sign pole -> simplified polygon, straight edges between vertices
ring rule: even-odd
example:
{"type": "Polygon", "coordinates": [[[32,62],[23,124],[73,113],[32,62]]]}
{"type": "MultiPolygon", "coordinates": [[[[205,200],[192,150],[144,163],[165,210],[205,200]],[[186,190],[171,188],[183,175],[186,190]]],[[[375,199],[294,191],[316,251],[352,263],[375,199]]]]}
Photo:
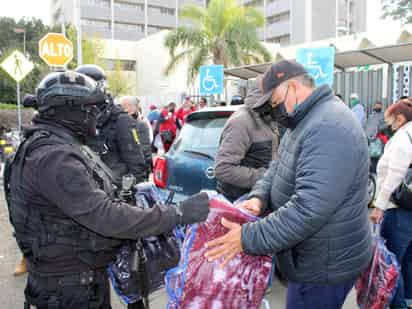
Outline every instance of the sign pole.
{"type": "Polygon", "coordinates": [[[22,119],[21,110],[20,93],[20,84],[21,83],[17,82],[17,99],[18,117],[18,130],[20,135],[21,135],[22,127],[22,119]]]}

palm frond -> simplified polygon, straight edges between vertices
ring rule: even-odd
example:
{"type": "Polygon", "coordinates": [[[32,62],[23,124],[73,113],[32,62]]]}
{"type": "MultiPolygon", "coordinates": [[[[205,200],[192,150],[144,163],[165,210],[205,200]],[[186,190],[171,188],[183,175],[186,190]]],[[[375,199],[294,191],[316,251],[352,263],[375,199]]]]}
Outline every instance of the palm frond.
{"type": "Polygon", "coordinates": [[[177,66],[182,63],[188,60],[190,61],[193,57],[193,55],[195,52],[197,48],[194,47],[186,50],[172,57],[171,58],[167,66],[164,71],[165,76],[166,75],[170,75],[173,71],[174,72],[177,66]]]}
{"type": "Polygon", "coordinates": [[[168,48],[171,56],[175,54],[176,50],[179,46],[184,47],[198,46],[202,46],[205,38],[204,34],[201,30],[188,27],[184,26],[181,26],[171,32],[165,37],[164,46],[168,48]]]}
{"type": "Polygon", "coordinates": [[[197,25],[202,25],[203,22],[207,14],[206,10],[204,8],[197,5],[196,5],[189,4],[184,6],[180,9],[179,16],[180,18],[189,20],[197,25]]]}
{"type": "Polygon", "coordinates": [[[263,27],[265,23],[265,18],[262,14],[257,8],[249,7],[245,9],[244,16],[248,23],[256,27],[263,27]]]}
{"type": "Polygon", "coordinates": [[[206,48],[202,48],[197,51],[196,51],[190,64],[190,68],[188,73],[188,84],[193,84],[194,81],[199,73],[200,67],[207,62],[207,59],[209,54],[207,49],[206,48]]]}

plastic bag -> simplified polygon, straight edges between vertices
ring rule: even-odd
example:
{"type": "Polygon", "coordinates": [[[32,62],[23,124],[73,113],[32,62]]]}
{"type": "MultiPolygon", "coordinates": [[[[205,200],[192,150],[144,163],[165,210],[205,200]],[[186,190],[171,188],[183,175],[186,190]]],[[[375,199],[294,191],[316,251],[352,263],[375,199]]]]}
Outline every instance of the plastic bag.
{"type": "Polygon", "coordinates": [[[395,255],[386,248],[384,239],[380,237],[376,231],[379,227],[374,226],[374,254],[370,265],[357,281],[355,286],[357,294],[357,302],[361,309],[383,309],[388,308],[396,292],[400,270],[399,264],[395,255]]]}
{"type": "Polygon", "coordinates": [[[189,226],[183,245],[179,266],[168,271],[166,277],[166,290],[169,296],[168,309],[185,308],[233,308],[240,309],[245,308],[249,309],[258,308],[262,302],[269,280],[272,268],[272,258],[268,256],[252,256],[242,253],[237,256],[223,269],[219,267],[221,260],[210,264],[204,256],[206,242],[221,236],[227,233],[227,229],[221,225],[221,217],[241,224],[257,220],[258,218],[245,213],[236,208],[221,196],[213,196],[210,200],[210,212],[206,222],[189,226]]]}
{"type": "MultiPolygon", "coordinates": [[[[146,268],[149,280],[149,288],[150,292],[156,291],[164,286],[164,278],[167,270],[173,268],[178,264],[180,256],[180,243],[175,234],[177,230],[157,236],[149,237],[142,240],[142,245],[147,259],[146,268]]],[[[125,243],[116,255],[116,259],[108,268],[108,274],[113,287],[117,295],[127,304],[133,303],[141,299],[140,288],[139,273],[133,270],[132,264],[133,264],[132,252],[136,247],[136,241],[130,241],[125,243]]],[[[157,204],[167,204],[165,195],[156,187],[153,184],[147,183],[136,185],[136,192],[135,196],[136,204],[145,208],[150,208],[157,204]]]]}

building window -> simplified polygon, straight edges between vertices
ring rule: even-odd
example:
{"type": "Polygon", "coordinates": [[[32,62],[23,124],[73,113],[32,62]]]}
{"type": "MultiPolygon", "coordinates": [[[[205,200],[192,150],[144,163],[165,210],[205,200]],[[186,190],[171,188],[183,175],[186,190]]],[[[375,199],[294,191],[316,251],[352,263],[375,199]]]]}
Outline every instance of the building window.
{"type": "Polygon", "coordinates": [[[83,2],[82,0],[82,4],[85,3],[87,5],[100,7],[104,8],[108,8],[110,7],[110,3],[109,0],[86,0],[83,2]]]}
{"type": "Polygon", "coordinates": [[[268,17],[267,20],[267,24],[271,25],[274,24],[286,21],[289,21],[290,17],[290,13],[288,12],[286,13],[284,13],[268,17]]]}
{"type": "Polygon", "coordinates": [[[160,13],[158,14],[165,15],[174,16],[175,14],[175,10],[174,8],[170,8],[157,6],[149,5],[148,8],[153,12],[160,13]]]}
{"type": "Polygon", "coordinates": [[[144,10],[144,4],[136,3],[125,2],[121,2],[115,1],[114,4],[115,8],[122,10],[130,10],[134,11],[137,10],[141,12],[145,11],[144,10]]]}
{"type": "Polygon", "coordinates": [[[104,63],[104,67],[109,71],[112,71],[116,69],[116,66],[120,64],[121,70],[124,71],[135,71],[136,69],[136,61],[132,60],[123,60],[109,59],[105,58],[103,59],[102,59],[104,63]]]}
{"type": "Polygon", "coordinates": [[[162,30],[167,30],[172,28],[167,27],[157,26],[149,25],[148,28],[148,34],[152,34],[158,32],[162,30]]]}
{"type": "Polygon", "coordinates": [[[133,31],[144,32],[144,25],[140,24],[136,24],[122,23],[116,22],[115,24],[115,28],[116,30],[125,31],[133,31]]]}
{"type": "Polygon", "coordinates": [[[291,44],[290,43],[290,35],[282,35],[284,36],[280,36],[272,38],[267,39],[267,42],[272,43],[280,44],[282,46],[291,44]]]}
{"type": "Polygon", "coordinates": [[[106,31],[110,31],[110,22],[108,21],[99,20],[91,19],[83,19],[82,18],[81,23],[83,26],[90,26],[95,28],[99,28],[101,30],[106,31]]]}
{"type": "Polygon", "coordinates": [[[255,1],[251,1],[245,4],[245,6],[250,7],[263,7],[264,3],[264,1],[262,0],[253,0],[255,1]]]}

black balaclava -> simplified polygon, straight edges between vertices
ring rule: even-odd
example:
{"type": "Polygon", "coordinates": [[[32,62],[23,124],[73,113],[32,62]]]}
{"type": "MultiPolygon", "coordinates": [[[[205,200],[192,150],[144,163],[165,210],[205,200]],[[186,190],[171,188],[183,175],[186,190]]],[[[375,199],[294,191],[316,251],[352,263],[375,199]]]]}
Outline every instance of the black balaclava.
{"type": "Polygon", "coordinates": [[[40,118],[46,120],[50,122],[56,123],[68,129],[72,132],[77,136],[86,139],[95,136],[96,134],[97,117],[98,109],[92,105],[87,106],[64,106],[52,109],[45,113],[40,113],[40,118]]]}

